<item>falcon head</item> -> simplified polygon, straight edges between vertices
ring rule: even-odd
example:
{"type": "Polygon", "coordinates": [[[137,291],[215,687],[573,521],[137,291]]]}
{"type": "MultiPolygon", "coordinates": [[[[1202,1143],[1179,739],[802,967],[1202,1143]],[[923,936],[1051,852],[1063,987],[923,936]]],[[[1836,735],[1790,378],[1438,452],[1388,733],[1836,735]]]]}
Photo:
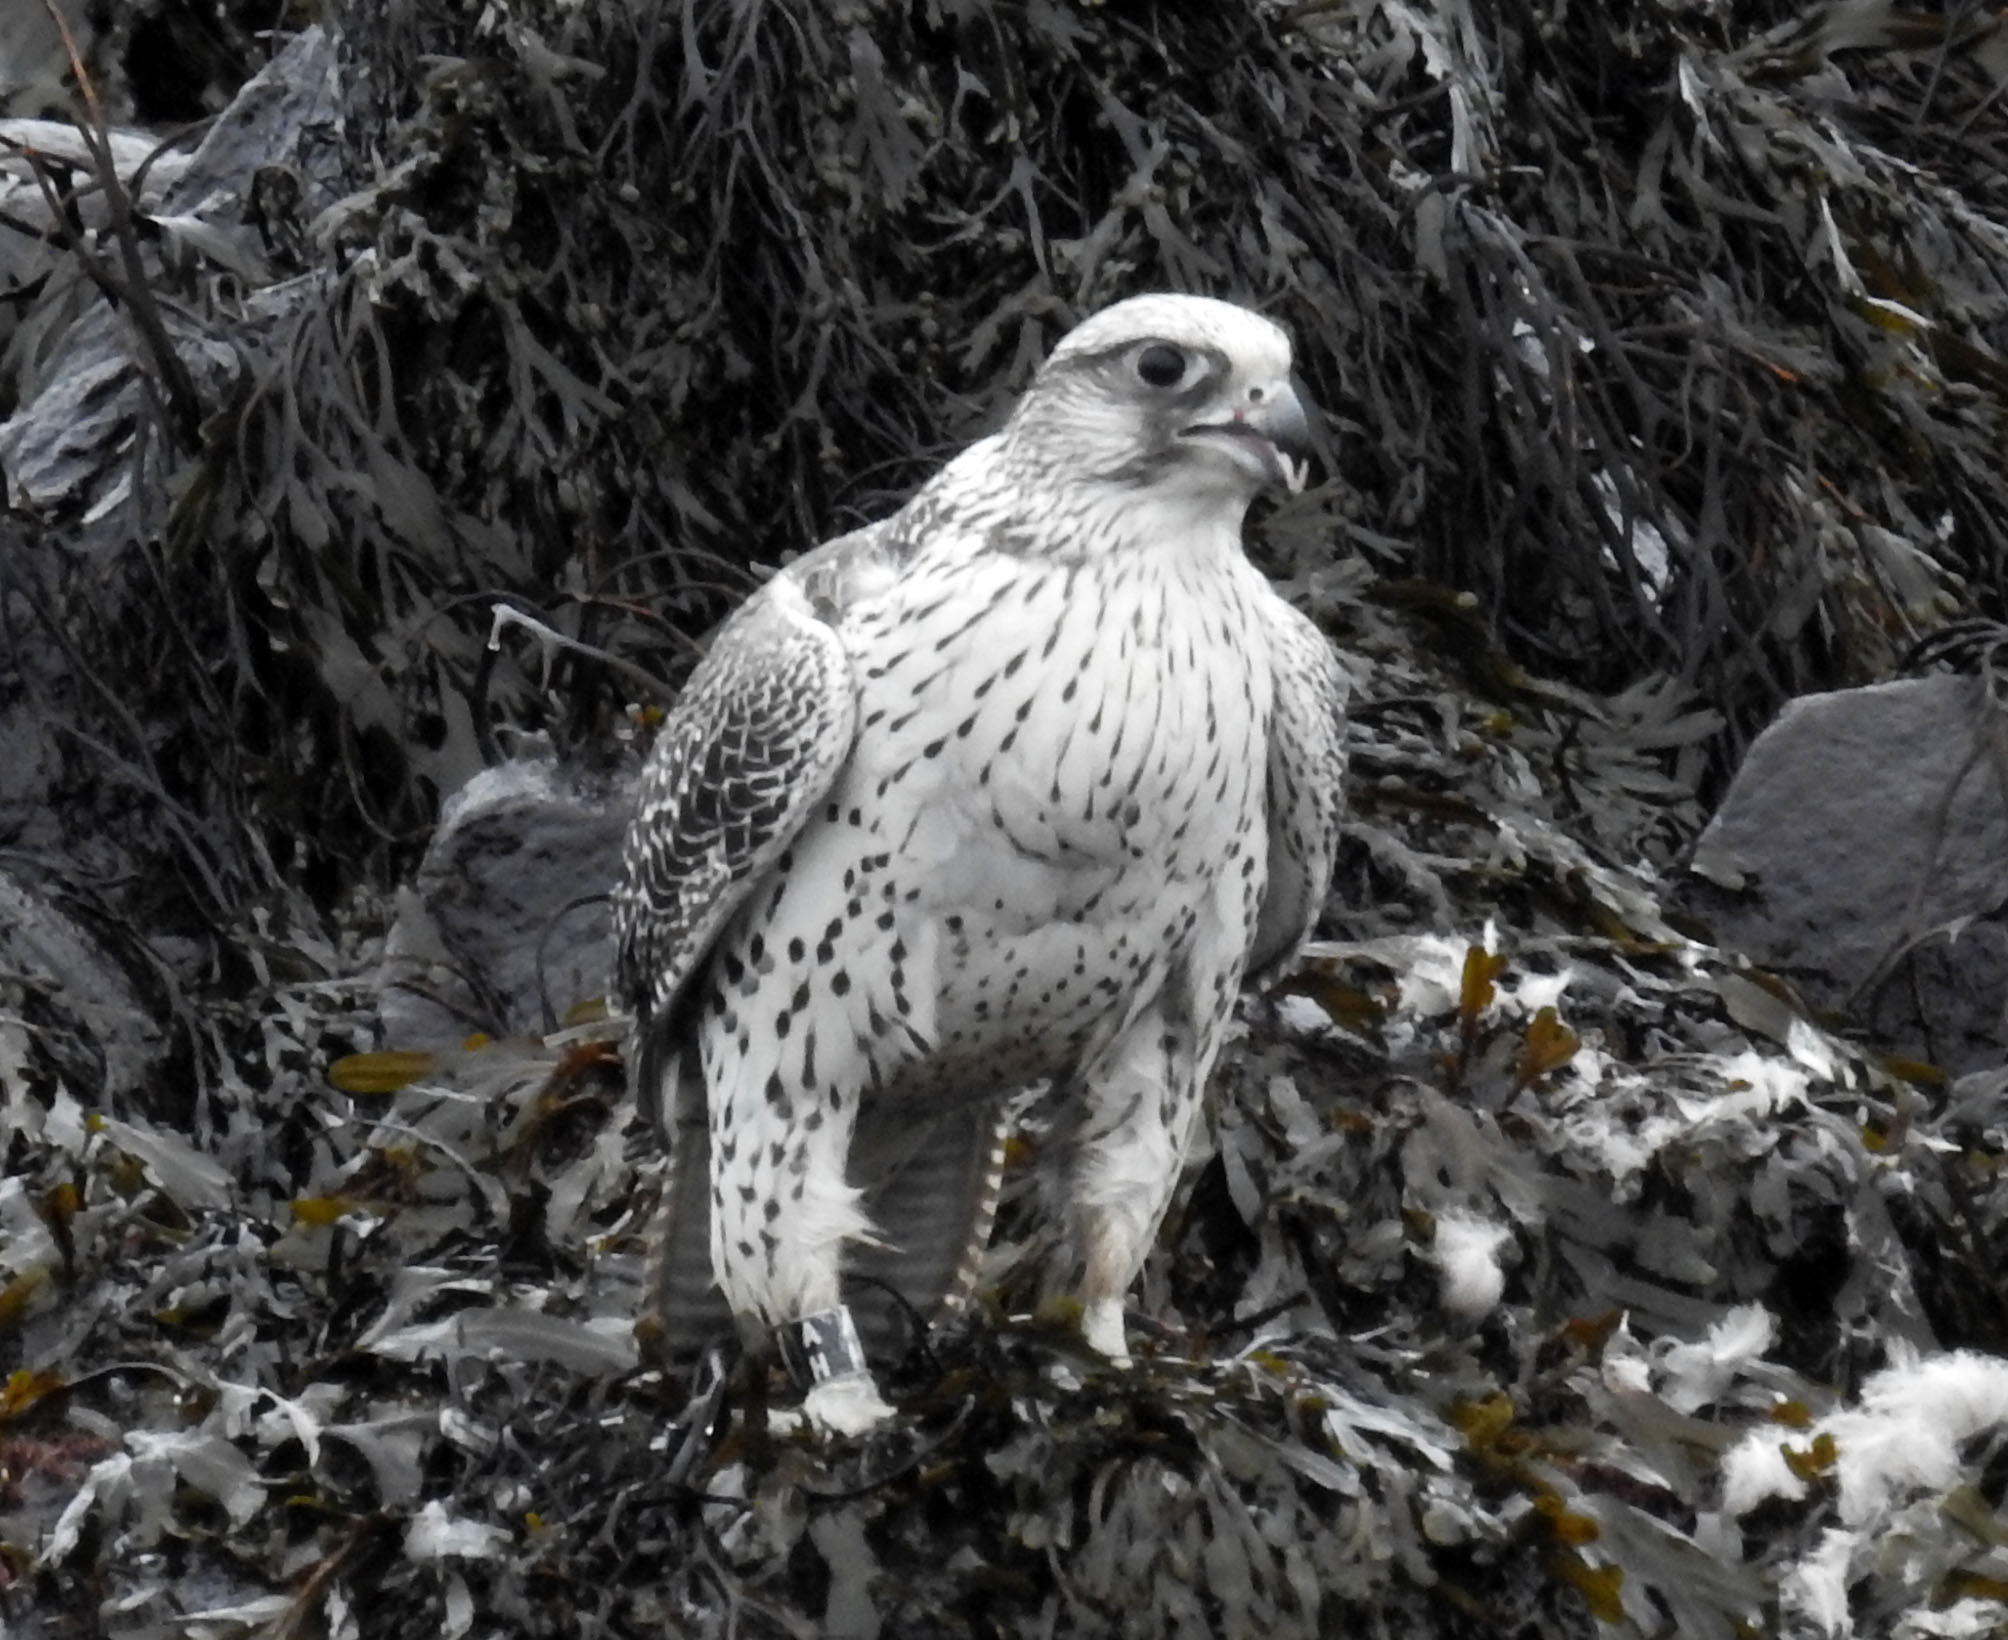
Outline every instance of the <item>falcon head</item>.
{"type": "Polygon", "coordinates": [[[1260,489],[1273,483],[1300,490],[1308,470],[1309,434],[1305,406],[1292,381],[1290,340],[1275,323],[1233,303],[1186,295],[1154,294],[1124,300],[1091,316],[1066,335],[1039,371],[1004,432],[1006,438],[1064,481],[1176,496],[1184,502],[1219,505],[1237,516],[1260,489]]]}

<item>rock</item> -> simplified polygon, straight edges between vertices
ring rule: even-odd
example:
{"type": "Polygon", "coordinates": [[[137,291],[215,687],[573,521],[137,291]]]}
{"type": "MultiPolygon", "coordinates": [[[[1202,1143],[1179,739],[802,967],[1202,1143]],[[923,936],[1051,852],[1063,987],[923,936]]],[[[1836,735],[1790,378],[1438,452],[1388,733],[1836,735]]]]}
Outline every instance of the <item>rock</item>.
{"type": "MultiPolygon", "coordinates": [[[[293,39],[216,119],[194,154],[156,153],[160,139],[145,131],[115,131],[109,138],[115,169],[135,185],[147,257],[163,256],[187,277],[231,282],[231,325],[218,324],[205,303],[163,303],[162,325],[210,411],[227,398],[247,359],[326,281],[323,273],[282,280],[288,241],[344,191],[341,99],[334,40],[312,27],[293,39]],[[250,224],[256,202],[263,231],[250,224]]],[[[31,513],[82,512],[77,540],[116,549],[133,531],[127,516],[135,440],[148,428],[149,371],[129,320],[87,282],[72,253],[30,238],[0,255],[0,287],[47,275],[47,288],[5,340],[8,378],[0,404],[20,403],[0,426],[0,469],[6,473],[8,504],[31,513]]],[[[80,135],[50,122],[18,121],[0,131],[0,155],[12,144],[34,147],[71,166],[88,166],[80,135]]],[[[0,170],[0,205],[35,224],[48,211],[25,160],[16,152],[0,170]]],[[[102,236],[103,203],[93,196],[84,221],[90,253],[117,269],[120,255],[102,236]]]]}
{"type": "Polygon", "coordinates": [[[2008,799],[1981,735],[1999,733],[1999,721],[1984,722],[1979,679],[1939,675],[1793,700],[1752,747],[1723,804],[1695,847],[1682,897],[1687,909],[1710,923],[1719,942],[1795,983],[1817,1007],[1853,1012],[1883,1046],[1956,1073],[2002,1061],[2008,966],[2008,799]]]}
{"type": "MultiPolygon", "coordinates": [[[[71,67],[62,32],[42,0],[0,7],[0,113],[31,115],[70,108],[73,98],[65,82],[71,67]]],[[[95,77],[105,70],[96,50],[101,29],[91,18],[87,0],[56,0],[64,26],[95,77]]]]}
{"type": "Polygon", "coordinates": [[[613,969],[608,894],[618,873],[619,846],[631,805],[631,788],[621,783],[596,783],[542,758],[520,758],[479,772],[446,801],[437,830],[412,885],[403,892],[387,946],[379,999],[384,1044],[397,1049],[426,1049],[456,1043],[475,1031],[501,1036],[549,1031],[574,1007],[607,994],[613,969]]]}
{"type": "MultiPolygon", "coordinates": [[[[6,873],[0,873],[0,1108],[11,1107],[26,1087],[47,1095],[64,1086],[84,1109],[122,1112],[148,1092],[167,1045],[167,1033],[148,1008],[130,974],[80,922],[60,908],[47,893],[6,873]]],[[[19,1121],[24,1105],[9,1118],[19,1121]]]]}
{"type": "MultiPolygon", "coordinates": [[[[287,173],[287,214],[303,224],[343,197],[351,183],[349,168],[356,163],[348,145],[337,37],[315,25],[295,36],[265,68],[248,80],[210,126],[201,143],[164,198],[158,219],[170,240],[183,225],[199,224],[190,242],[201,251],[226,238],[244,262],[255,264],[272,248],[270,233],[260,233],[253,216],[277,208],[277,200],[260,198],[261,185],[276,182],[275,170],[287,173]]],[[[217,258],[228,266],[228,251],[217,258]]]]}
{"type": "MultiPolygon", "coordinates": [[[[150,755],[186,723],[189,702],[139,685],[99,647],[106,632],[161,629],[161,573],[137,547],[160,542],[177,498],[186,502],[193,479],[166,480],[174,461],[160,452],[159,365],[133,323],[132,304],[111,302],[87,276],[82,254],[126,278],[105,194],[92,180],[97,161],[79,129],[56,120],[0,119],[0,225],[0,315],[0,513],[0,553],[6,558],[0,602],[0,838],[54,882],[146,881],[139,858],[160,859],[159,811],[133,799],[134,778],[117,767],[139,741],[150,755]],[[64,209],[83,251],[42,235],[52,216],[36,166],[76,192],[64,209]],[[115,755],[81,727],[96,697],[118,702],[115,755]]],[[[294,35],[212,123],[192,152],[147,129],[112,129],[109,157],[139,220],[138,250],[167,341],[191,378],[205,415],[243,396],[248,375],[286,358],[302,312],[322,303],[335,273],[324,267],[285,278],[287,232],[340,197],[353,156],[345,142],[336,42],[323,28],[294,35]]],[[[0,85],[10,44],[35,31],[0,24],[0,85]]],[[[20,9],[48,18],[39,0],[20,9]]]]}

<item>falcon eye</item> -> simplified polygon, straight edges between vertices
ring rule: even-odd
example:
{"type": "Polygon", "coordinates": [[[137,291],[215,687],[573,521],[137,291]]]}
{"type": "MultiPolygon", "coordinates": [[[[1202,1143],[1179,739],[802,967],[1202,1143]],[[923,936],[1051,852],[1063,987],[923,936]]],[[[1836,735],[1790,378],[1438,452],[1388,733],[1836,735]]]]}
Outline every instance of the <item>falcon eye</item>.
{"type": "Polygon", "coordinates": [[[1180,348],[1160,341],[1146,346],[1135,356],[1134,367],[1139,378],[1148,385],[1157,388],[1167,388],[1177,385],[1187,373],[1187,357],[1180,348]]]}

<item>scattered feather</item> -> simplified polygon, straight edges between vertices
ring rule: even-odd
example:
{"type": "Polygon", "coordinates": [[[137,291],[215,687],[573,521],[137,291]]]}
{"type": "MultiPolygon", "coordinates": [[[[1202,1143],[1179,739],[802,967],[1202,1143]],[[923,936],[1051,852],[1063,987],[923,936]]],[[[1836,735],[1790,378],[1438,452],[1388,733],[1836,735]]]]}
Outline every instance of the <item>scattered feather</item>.
{"type": "Polygon", "coordinates": [[[1429,1255],[1438,1268],[1442,1284],[1441,1303],[1454,1314],[1473,1319],[1492,1312],[1504,1292],[1505,1279],[1497,1250],[1511,1237],[1508,1228],[1467,1213],[1451,1212],[1437,1215],[1429,1255]]]}
{"type": "Polygon", "coordinates": [[[434,1499],[423,1506],[408,1524],[404,1537],[404,1551],[412,1560],[420,1562],[438,1562],[453,1557],[475,1559],[491,1558],[501,1553],[510,1541],[510,1534],[495,1526],[450,1514],[442,1501],[434,1499]]]}

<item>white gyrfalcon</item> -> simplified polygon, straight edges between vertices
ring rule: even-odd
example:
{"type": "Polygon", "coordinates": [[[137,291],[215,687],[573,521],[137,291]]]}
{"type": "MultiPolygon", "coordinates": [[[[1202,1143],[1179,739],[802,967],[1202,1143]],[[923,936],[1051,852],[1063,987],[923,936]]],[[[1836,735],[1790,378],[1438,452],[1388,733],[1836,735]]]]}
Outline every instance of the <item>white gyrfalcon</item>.
{"type": "Polygon", "coordinates": [[[637,1090],[673,1151],[650,1306],[671,1347],[697,1347],[727,1311],[756,1347],[772,1333],[812,1381],[806,1409],[830,1428],[861,1429],[885,1414],[851,1321],[884,1314],[875,1276],[930,1315],[965,1296],[997,1202],[1001,1100],[1038,1081],[1064,1102],[1066,1228],[1086,1341],[1112,1359],[1127,1359],[1122,1306],[1168,1201],[1239,986],[1288,959],[1314,923],[1330,881],[1341,804],[1343,676],[1326,639],[1252,567],[1241,545],[1245,510],[1265,485],[1300,485],[1308,433],[1284,331],[1246,308],[1194,296],[1146,295],[1101,310],[1063,338],[1001,430],[956,456],[893,517],[810,552],[759,590],[722,628],[662,728],[641,782],[615,902],[620,985],[635,1014],[637,1090]]]}

